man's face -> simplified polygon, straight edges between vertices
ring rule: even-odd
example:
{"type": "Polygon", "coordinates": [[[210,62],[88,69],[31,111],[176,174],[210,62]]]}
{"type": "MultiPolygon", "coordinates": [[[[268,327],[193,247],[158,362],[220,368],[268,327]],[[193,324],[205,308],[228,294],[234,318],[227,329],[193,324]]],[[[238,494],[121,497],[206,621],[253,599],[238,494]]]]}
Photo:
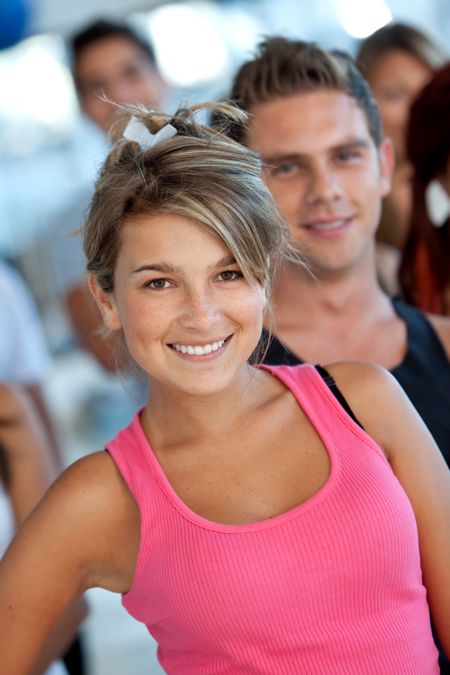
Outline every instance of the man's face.
{"type": "Polygon", "coordinates": [[[84,48],[77,59],[76,74],[81,105],[86,115],[106,132],[108,129],[116,108],[111,104],[100,99],[100,94],[117,103],[126,104],[142,103],[148,106],[160,107],[166,92],[166,85],[143,50],[131,40],[126,37],[117,36],[104,38],[84,48]]]}
{"type": "Polygon", "coordinates": [[[353,98],[339,91],[319,90],[314,92],[302,93],[255,105],[250,108],[250,120],[247,135],[247,145],[261,155],[265,163],[265,180],[289,228],[292,243],[308,257],[313,273],[320,277],[339,274],[355,265],[373,250],[374,235],[379,221],[382,197],[388,193],[393,159],[391,144],[386,139],[377,150],[370,134],[365,114],[353,98]]]}

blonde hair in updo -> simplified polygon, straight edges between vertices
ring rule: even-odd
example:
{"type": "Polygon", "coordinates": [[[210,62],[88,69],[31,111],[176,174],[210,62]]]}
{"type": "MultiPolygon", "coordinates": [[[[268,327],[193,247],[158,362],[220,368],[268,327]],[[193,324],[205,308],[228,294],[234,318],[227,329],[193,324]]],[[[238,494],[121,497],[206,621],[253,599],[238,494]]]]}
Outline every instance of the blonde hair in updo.
{"type": "Polygon", "coordinates": [[[299,260],[288,244],[288,232],[261,177],[261,161],[257,155],[229,138],[221,131],[199,123],[194,115],[202,110],[210,110],[226,121],[245,123],[246,115],[234,106],[222,103],[205,103],[178,110],[173,116],[139,106],[129,106],[112,127],[111,135],[114,145],[100,172],[84,231],[84,248],[87,259],[87,270],[93,273],[102,289],[110,293],[114,288],[114,272],[121,241],[122,228],[126,219],[138,215],[177,214],[202,223],[223,240],[232,253],[249,282],[257,282],[268,289],[274,266],[281,257],[299,260]],[[161,141],[146,149],[122,136],[123,130],[132,115],[153,134],[169,123],[177,129],[176,136],[161,141]]]}

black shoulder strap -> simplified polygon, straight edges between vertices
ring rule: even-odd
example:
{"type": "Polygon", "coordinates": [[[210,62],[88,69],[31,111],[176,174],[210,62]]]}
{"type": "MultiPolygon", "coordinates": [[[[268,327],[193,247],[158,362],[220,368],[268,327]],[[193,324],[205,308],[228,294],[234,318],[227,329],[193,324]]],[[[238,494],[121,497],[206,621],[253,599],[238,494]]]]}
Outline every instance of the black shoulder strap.
{"type": "MultiPolygon", "coordinates": [[[[394,298],[392,301],[396,314],[402,318],[406,324],[407,329],[408,349],[408,353],[405,360],[408,359],[408,355],[412,354],[424,364],[424,367],[433,369],[446,368],[448,361],[447,351],[426,314],[417,308],[409,305],[400,298],[394,298]]],[[[393,372],[402,367],[402,363],[391,372],[393,372]]]]}
{"type": "Polygon", "coordinates": [[[358,420],[351,409],[345,398],[339,389],[334,379],[325,368],[317,364],[316,363],[315,367],[317,371],[320,375],[330,390],[341,405],[347,413],[354,421],[360,428],[364,430],[364,428],[358,420]]]}

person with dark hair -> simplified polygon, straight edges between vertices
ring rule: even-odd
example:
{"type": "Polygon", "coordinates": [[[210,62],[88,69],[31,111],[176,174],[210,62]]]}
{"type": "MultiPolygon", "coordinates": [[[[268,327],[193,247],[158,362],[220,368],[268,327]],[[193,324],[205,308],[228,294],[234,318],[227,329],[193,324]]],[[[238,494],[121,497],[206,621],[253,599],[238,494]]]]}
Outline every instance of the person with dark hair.
{"type": "MultiPolygon", "coordinates": [[[[383,136],[378,110],[367,83],[350,58],[338,52],[324,50],[313,43],[270,37],[261,44],[255,57],[243,65],[235,76],[229,97],[250,115],[247,125],[230,125],[229,133],[262,156],[266,182],[289,228],[291,243],[307,257],[310,272],[287,263],[282,266],[274,285],[274,319],[270,326],[272,341],[265,360],[269,364],[323,363],[342,359],[370,361],[388,368],[402,386],[430,430],[446,461],[450,466],[450,417],[448,413],[448,396],[450,389],[450,321],[441,317],[427,316],[399,299],[391,300],[379,285],[376,272],[375,235],[379,222],[382,198],[389,193],[394,151],[390,139],[383,136]]],[[[448,556],[444,561],[450,568],[448,556]]]]}
{"type": "Polygon", "coordinates": [[[407,154],[413,168],[412,205],[409,234],[405,244],[400,271],[400,280],[403,293],[407,301],[428,312],[450,315],[450,106],[450,63],[435,73],[432,79],[423,89],[412,105],[407,133],[407,154]]]}
{"type": "Polygon", "coordinates": [[[382,27],[361,42],[357,52],[356,60],[358,67],[368,81],[379,107],[385,133],[393,141],[396,158],[393,176],[392,190],[385,200],[379,229],[377,235],[377,240],[401,250],[407,235],[409,218],[411,213],[411,168],[405,150],[405,137],[410,105],[414,98],[436,70],[444,63],[447,57],[445,51],[434,41],[420,29],[403,23],[395,22],[382,27]]]}
{"type": "Polygon", "coordinates": [[[114,130],[115,143],[101,171],[83,235],[90,286],[106,325],[149,379],[149,398],[134,420],[100,451],[78,461],[58,480],[8,550],[0,567],[0,652],[8,675],[25,675],[50,628],[69,601],[85,589],[96,585],[122,594],[123,606],[155,636],[161,667],[170,675],[209,673],[297,675],[303,673],[438,675],[438,659],[430,624],[430,610],[445,648],[450,652],[450,567],[442,562],[450,559],[450,474],[429,432],[395,380],[383,368],[359,363],[336,363],[325,368],[306,364],[291,368],[262,366],[256,355],[261,341],[264,318],[270,310],[271,283],[282,260],[303,269],[303,263],[288,242],[288,231],[261,177],[262,163],[255,153],[199,121],[195,114],[207,108],[235,122],[245,123],[244,112],[225,104],[201,104],[168,115],[133,106],[114,130]]]}
{"type": "Polygon", "coordinates": [[[86,115],[95,123],[106,132],[111,124],[112,117],[117,110],[116,104],[132,104],[139,103],[151,107],[160,107],[167,93],[167,85],[159,73],[152,45],[126,24],[118,23],[103,19],[90,24],[72,37],[70,45],[72,57],[72,71],[81,106],[86,115]]]}

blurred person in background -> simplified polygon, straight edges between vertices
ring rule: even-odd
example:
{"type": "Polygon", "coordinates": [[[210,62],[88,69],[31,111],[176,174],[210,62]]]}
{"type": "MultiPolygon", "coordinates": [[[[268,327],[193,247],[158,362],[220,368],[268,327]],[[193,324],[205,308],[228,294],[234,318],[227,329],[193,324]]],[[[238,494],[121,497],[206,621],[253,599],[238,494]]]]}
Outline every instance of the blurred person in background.
{"type": "Polygon", "coordinates": [[[160,107],[167,94],[167,85],[158,71],[154,52],[151,44],[126,25],[104,20],[99,20],[88,26],[72,37],[71,43],[73,76],[81,107],[84,113],[106,133],[118,108],[113,103],[125,104],[140,103],[148,107],[160,107]]]}
{"type": "MultiPolygon", "coordinates": [[[[2,557],[15,532],[35,507],[59,472],[49,448],[47,436],[31,400],[25,392],[5,384],[0,376],[0,557],[2,557]]],[[[66,675],[67,671],[61,661],[56,661],[66,649],[74,637],[76,630],[87,614],[87,607],[84,600],[80,599],[73,603],[59,622],[45,644],[35,664],[31,675],[61,675],[66,675]]],[[[3,671],[0,656],[0,671],[3,671]]]]}
{"type": "MultiPolygon", "coordinates": [[[[168,92],[168,87],[158,70],[152,46],[126,24],[103,20],[98,20],[84,28],[72,37],[70,47],[72,58],[72,71],[81,109],[87,117],[106,133],[117,110],[117,104],[133,104],[138,103],[158,108],[162,105],[168,92]]],[[[107,371],[117,371],[117,365],[112,346],[99,335],[101,320],[97,309],[94,305],[83,281],[84,273],[84,259],[81,254],[79,238],[74,239],[64,234],[64,242],[60,240],[61,247],[70,248],[73,260],[80,263],[78,269],[67,270],[67,285],[63,282],[67,310],[78,341],[107,371]],[[77,246],[79,251],[72,251],[77,246]]],[[[64,270],[60,270],[60,277],[64,275],[64,270]]],[[[67,260],[69,256],[58,256],[67,260]]]]}
{"type": "Polygon", "coordinates": [[[450,62],[438,71],[412,104],[406,140],[407,155],[413,169],[412,190],[412,206],[409,231],[404,250],[400,271],[401,286],[405,299],[425,311],[441,314],[450,315],[450,126],[450,62]]]}
{"type": "Polygon", "coordinates": [[[29,393],[46,429],[54,461],[59,470],[63,469],[64,463],[54,424],[45,398],[44,385],[51,372],[52,360],[39,314],[31,293],[18,271],[4,261],[0,260],[0,380],[12,384],[23,386],[29,393]]]}
{"type": "Polygon", "coordinates": [[[382,217],[377,235],[379,241],[401,250],[405,241],[411,209],[411,168],[405,150],[405,137],[410,105],[414,98],[430,78],[435,70],[444,64],[447,57],[443,49],[419,29],[402,23],[391,23],[376,31],[360,44],[356,58],[357,65],[369,83],[380,110],[385,135],[392,139],[395,152],[395,165],[393,175],[391,192],[384,201],[382,217]]]}
{"type": "MultiPolygon", "coordinates": [[[[14,268],[0,260],[0,381],[24,387],[30,396],[45,429],[54,467],[59,473],[65,467],[66,463],[56,431],[53,418],[46,401],[44,387],[46,378],[51,374],[52,361],[40,317],[32,296],[21,276],[14,268]]],[[[84,675],[84,659],[80,642],[76,638],[68,650],[65,659],[71,675],[84,675]]],[[[35,490],[31,490],[30,497],[37,492],[41,497],[44,491],[37,473],[35,490]]],[[[53,472],[52,479],[57,475],[53,472]]]]}

